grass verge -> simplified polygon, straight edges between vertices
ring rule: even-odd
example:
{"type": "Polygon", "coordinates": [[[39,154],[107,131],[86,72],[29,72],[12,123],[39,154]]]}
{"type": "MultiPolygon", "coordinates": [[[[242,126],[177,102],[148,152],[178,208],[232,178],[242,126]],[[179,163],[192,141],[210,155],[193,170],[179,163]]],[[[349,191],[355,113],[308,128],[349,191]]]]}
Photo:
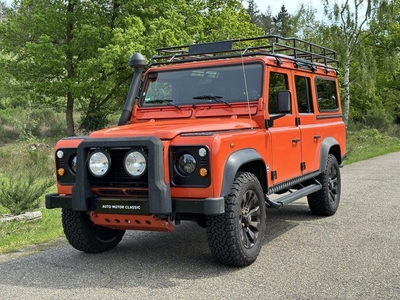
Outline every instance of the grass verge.
{"type": "MultiPolygon", "coordinates": [[[[61,216],[60,209],[56,209],[48,210],[44,208],[39,209],[42,213],[42,218],[34,221],[10,222],[6,222],[0,223],[0,254],[19,251],[24,248],[30,245],[34,245],[48,242],[63,235],[63,232],[61,224],[61,216]]],[[[2,212],[5,212],[4,208],[2,212]]]]}
{"type": "Polygon", "coordinates": [[[389,136],[381,133],[375,129],[364,129],[357,131],[349,131],[347,135],[347,158],[344,163],[345,165],[356,162],[369,159],[378,156],[399,151],[400,151],[400,139],[398,138],[389,136]]]}

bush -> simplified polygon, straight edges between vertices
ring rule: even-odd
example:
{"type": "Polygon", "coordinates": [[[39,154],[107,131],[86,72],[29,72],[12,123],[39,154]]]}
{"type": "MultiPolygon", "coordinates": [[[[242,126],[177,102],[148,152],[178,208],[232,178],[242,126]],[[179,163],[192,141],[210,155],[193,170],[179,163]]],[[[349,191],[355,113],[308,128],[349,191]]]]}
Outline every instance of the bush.
{"type": "Polygon", "coordinates": [[[393,125],[394,121],[394,117],[388,112],[385,109],[381,108],[376,108],[374,109],[368,110],[365,116],[364,120],[366,125],[371,128],[375,128],[379,130],[381,132],[387,132],[389,128],[393,125]]]}
{"type": "Polygon", "coordinates": [[[6,125],[2,125],[0,122],[0,144],[2,144],[2,145],[13,141],[19,138],[19,132],[12,127],[6,125]]]}
{"type": "Polygon", "coordinates": [[[79,129],[85,134],[87,134],[91,132],[96,130],[105,128],[108,124],[110,122],[108,122],[106,113],[97,111],[96,112],[92,112],[82,116],[80,122],[80,123],[79,129]]]}
{"type": "Polygon", "coordinates": [[[0,161],[4,162],[0,168],[0,205],[8,209],[13,214],[17,214],[39,208],[41,203],[39,198],[43,195],[47,188],[54,184],[54,171],[53,150],[46,144],[32,139],[29,143],[25,143],[21,146],[5,147],[0,150],[0,161]]]}
{"type": "Polygon", "coordinates": [[[389,135],[395,137],[400,138],[400,125],[396,124],[395,124],[389,129],[388,133],[389,135]]]}
{"type": "Polygon", "coordinates": [[[33,138],[46,137],[61,136],[65,135],[65,130],[66,126],[65,117],[49,108],[43,107],[34,107],[28,104],[27,107],[23,107],[0,109],[0,142],[4,144],[18,139],[22,141],[26,141],[33,138]]]}
{"type": "Polygon", "coordinates": [[[33,132],[36,137],[42,136],[45,137],[65,135],[66,131],[66,124],[64,115],[57,113],[52,109],[48,108],[34,108],[31,113],[31,118],[38,121],[38,125],[33,132]]]}
{"type": "Polygon", "coordinates": [[[37,174],[30,173],[22,177],[15,174],[13,177],[9,177],[3,178],[0,182],[0,204],[9,210],[11,214],[18,214],[37,209],[40,207],[41,202],[40,198],[53,183],[49,178],[45,179],[38,179],[37,174]]]}
{"type": "Polygon", "coordinates": [[[42,141],[35,139],[28,140],[30,141],[11,144],[0,147],[0,159],[1,163],[0,168],[0,173],[10,174],[10,177],[17,173],[17,174],[32,173],[39,177],[48,176],[53,176],[54,169],[53,146],[51,146],[42,141]]]}

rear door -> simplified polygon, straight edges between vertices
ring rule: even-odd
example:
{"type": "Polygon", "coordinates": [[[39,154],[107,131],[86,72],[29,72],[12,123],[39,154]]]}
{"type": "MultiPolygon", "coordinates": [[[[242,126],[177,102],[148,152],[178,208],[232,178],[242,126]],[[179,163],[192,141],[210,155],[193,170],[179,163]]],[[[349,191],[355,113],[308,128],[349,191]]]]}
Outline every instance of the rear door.
{"type": "Polygon", "coordinates": [[[311,76],[304,75],[304,73],[294,72],[295,95],[294,96],[297,108],[298,115],[297,118],[297,123],[300,130],[301,140],[301,168],[302,174],[306,174],[315,171],[319,169],[319,165],[320,147],[322,135],[321,128],[317,123],[314,105],[313,106],[314,89],[312,89],[312,80],[311,76]]]}

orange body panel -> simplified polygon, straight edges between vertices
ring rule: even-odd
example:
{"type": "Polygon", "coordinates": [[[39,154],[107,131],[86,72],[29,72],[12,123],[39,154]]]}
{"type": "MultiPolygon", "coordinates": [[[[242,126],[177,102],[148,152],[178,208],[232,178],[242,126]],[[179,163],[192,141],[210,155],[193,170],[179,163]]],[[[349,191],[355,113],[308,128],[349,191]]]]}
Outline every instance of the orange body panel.
{"type": "MultiPolygon", "coordinates": [[[[75,138],[73,139],[63,139],[59,141],[56,145],[55,150],[56,153],[59,148],[65,149],[76,149],[83,140],[83,138],[75,138]]],[[[58,194],[63,195],[71,195],[72,193],[72,185],[62,185],[58,179],[57,182],[57,188],[58,194]]],[[[57,176],[59,177],[58,173],[57,176]]],[[[69,170],[66,171],[69,172],[69,170]]]]}

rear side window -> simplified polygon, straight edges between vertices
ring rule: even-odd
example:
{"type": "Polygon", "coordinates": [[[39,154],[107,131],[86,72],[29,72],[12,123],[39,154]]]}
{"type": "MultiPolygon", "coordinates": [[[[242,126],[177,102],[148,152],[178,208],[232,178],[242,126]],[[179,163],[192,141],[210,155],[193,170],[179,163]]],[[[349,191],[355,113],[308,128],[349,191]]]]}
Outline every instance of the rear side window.
{"type": "Polygon", "coordinates": [[[337,94],[336,85],[335,81],[327,79],[319,78],[317,78],[316,81],[317,96],[318,104],[319,111],[323,112],[326,111],[337,111],[339,108],[338,98],[337,94]]]}
{"type": "Polygon", "coordinates": [[[297,99],[298,109],[299,113],[312,113],[314,112],[312,99],[311,88],[311,81],[309,77],[297,76],[295,76],[296,95],[297,99]]]}

